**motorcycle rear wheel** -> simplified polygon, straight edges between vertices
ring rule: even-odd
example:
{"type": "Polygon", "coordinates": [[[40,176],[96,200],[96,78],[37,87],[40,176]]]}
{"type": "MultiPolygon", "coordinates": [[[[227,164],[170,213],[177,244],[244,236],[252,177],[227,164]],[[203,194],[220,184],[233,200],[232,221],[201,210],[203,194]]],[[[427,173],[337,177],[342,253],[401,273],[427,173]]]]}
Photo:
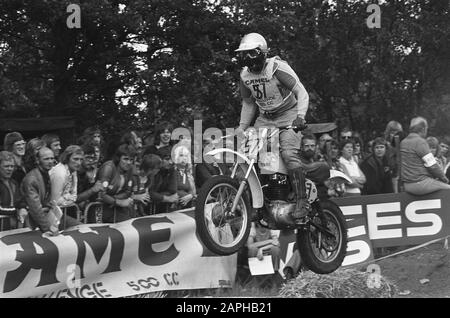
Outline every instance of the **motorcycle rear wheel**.
{"type": "Polygon", "coordinates": [[[323,224],[318,214],[314,217],[313,222],[325,227],[334,234],[334,238],[330,237],[325,234],[312,224],[303,228],[298,230],[297,237],[297,243],[302,261],[307,268],[316,273],[321,274],[327,274],[333,272],[340,267],[346,255],[347,245],[347,231],[346,222],[343,215],[338,206],[329,201],[321,201],[320,204],[323,212],[323,216],[326,224],[323,224]]]}
{"type": "Polygon", "coordinates": [[[207,248],[214,253],[221,255],[228,255],[238,252],[246,243],[249,235],[251,222],[251,214],[250,201],[245,191],[239,199],[235,212],[231,214],[231,207],[239,188],[238,181],[227,176],[215,176],[206,182],[200,189],[196,204],[195,213],[195,218],[198,235],[207,248]]]}

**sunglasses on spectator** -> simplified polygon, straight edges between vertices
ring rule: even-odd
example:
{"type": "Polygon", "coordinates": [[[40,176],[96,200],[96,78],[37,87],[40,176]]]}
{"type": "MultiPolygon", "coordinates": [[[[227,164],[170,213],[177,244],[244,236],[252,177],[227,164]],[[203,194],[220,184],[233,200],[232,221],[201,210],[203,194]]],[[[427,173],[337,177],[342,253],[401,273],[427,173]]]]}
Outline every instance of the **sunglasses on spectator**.
{"type": "Polygon", "coordinates": [[[342,139],[350,139],[353,137],[349,136],[341,136],[342,139]]]}

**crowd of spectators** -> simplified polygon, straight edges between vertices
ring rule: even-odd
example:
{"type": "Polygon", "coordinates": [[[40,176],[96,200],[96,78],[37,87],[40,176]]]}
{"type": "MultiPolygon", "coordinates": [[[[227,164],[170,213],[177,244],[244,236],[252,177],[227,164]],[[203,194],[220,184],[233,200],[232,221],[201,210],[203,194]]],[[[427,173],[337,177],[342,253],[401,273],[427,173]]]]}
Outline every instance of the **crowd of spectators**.
{"type": "MultiPolygon", "coordinates": [[[[10,216],[8,223],[2,217],[1,230],[26,226],[48,231],[49,225],[46,215],[56,207],[63,209],[75,207],[70,213],[64,213],[64,219],[60,224],[60,230],[65,226],[79,223],[79,215],[74,212],[81,211],[92,202],[100,202],[102,206],[102,222],[119,222],[135,217],[168,212],[192,207],[195,203],[198,190],[211,176],[230,173],[230,166],[224,163],[193,163],[192,140],[182,135],[175,141],[172,134],[174,127],[169,123],[161,123],[152,134],[129,131],[109,144],[100,129],[93,127],[86,129],[76,144],[64,146],[58,136],[50,133],[26,141],[20,132],[10,132],[4,138],[3,150],[0,154],[0,215],[10,216]]],[[[412,119],[408,137],[399,122],[392,121],[387,124],[383,135],[370,140],[364,140],[359,133],[348,128],[339,131],[304,135],[299,155],[303,162],[308,164],[307,176],[311,179],[322,179],[329,169],[339,170],[347,175],[351,181],[346,183],[325,182],[325,194],[332,197],[367,195],[398,192],[403,190],[419,195],[449,187],[448,180],[450,162],[447,139],[427,136],[428,125],[425,119],[419,117],[412,119]]],[[[83,222],[96,222],[96,217],[89,212],[83,222]]]]}

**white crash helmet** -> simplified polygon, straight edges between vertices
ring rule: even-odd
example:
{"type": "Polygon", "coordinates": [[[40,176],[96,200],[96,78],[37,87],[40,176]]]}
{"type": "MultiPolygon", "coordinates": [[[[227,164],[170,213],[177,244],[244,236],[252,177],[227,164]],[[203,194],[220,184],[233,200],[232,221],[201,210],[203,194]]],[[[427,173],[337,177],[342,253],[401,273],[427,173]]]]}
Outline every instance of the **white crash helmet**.
{"type": "Polygon", "coordinates": [[[258,33],[249,33],[244,36],[241,41],[238,49],[235,50],[236,52],[243,51],[251,50],[259,48],[263,53],[267,53],[268,52],[268,48],[267,43],[263,36],[258,33]]]}

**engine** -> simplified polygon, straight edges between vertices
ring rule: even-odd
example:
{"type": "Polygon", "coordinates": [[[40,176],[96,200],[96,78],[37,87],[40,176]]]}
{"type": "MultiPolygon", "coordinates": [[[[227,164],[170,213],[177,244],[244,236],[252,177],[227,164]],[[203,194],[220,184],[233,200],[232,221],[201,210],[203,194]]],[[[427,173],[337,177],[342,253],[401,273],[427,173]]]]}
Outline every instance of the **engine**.
{"type": "Polygon", "coordinates": [[[289,195],[291,188],[289,183],[288,176],[284,174],[275,173],[267,176],[268,179],[266,185],[267,185],[264,189],[264,194],[267,199],[271,201],[276,200],[288,201],[289,195]]]}
{"type": "Polygon", "coordinates": [[[263,188],[266,203],[264,208],[265,210],[265,219],[270,225],[269,227],[276,229],[291,228],[294,226],[294,221],[291,215],[295,207],[295,202],[290,202],[289,198],[293,196],[290,195],[291,189],[290,183],[287,175],[279,173],[274,173],[276,174],[265,175],[263,188]]]}

